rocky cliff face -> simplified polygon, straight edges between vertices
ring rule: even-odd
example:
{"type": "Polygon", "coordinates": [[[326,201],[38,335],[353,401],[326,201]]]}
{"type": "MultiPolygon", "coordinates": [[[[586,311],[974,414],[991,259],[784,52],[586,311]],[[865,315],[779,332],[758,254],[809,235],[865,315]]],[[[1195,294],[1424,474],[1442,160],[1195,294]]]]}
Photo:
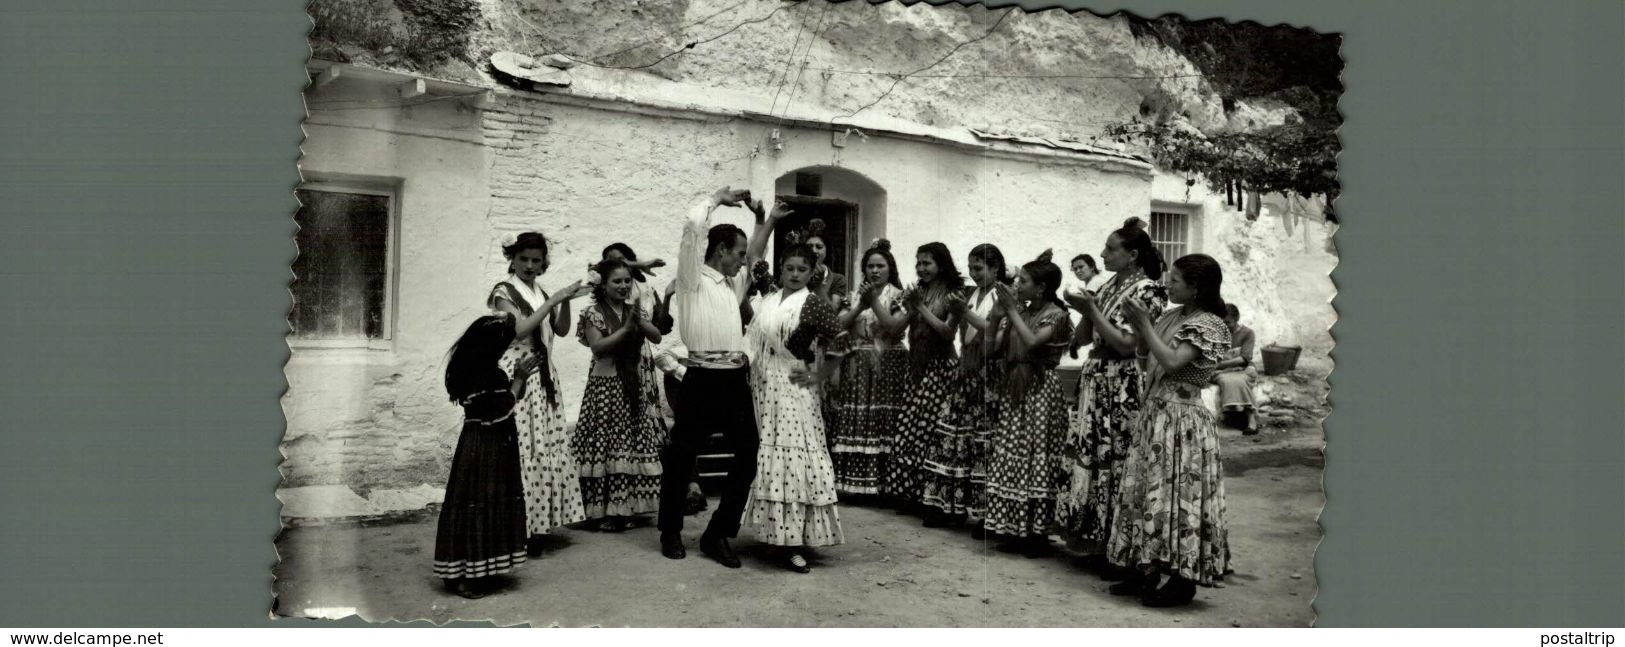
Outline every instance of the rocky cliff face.
{"type": "Polygon", "coordinates": [[[1020,8],[861,2],[726,0],[317,0],[311,7],[317,26],[312,35],[316,55],[464,80],[480,80],[490,54],[506,50],[530,55],[559,54],[609,68],[629,81],[676,82],[700,92],[715,90],[773,95],[780,112],[811,103],[842,114],[861,109],[919,123],[1082,140],[1098,133],[1104,123],[1147,112],[1171,115],[1205,131],[1279,123],[1289,111],[1278,105],[1236,105],[1227,115],[1221,99],[1189,60],[1149,39],[1135,39],[1125,19],[1055,9],[1030,13],[1020,8]],[[424,17],[442,15],[471,19],[461,40],[424,17]]]}

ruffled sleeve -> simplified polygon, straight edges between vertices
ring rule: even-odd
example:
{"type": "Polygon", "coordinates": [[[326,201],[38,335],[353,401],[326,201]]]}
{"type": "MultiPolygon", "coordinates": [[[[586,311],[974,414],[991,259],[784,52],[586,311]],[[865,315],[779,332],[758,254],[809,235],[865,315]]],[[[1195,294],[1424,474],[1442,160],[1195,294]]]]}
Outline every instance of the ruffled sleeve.
{"type": "Polygon", "coordinates": [[[487,307],[492,310],[498,310],[498,301],[505,301],[517,305],[517,301],[511,292],[512,288],[505,283],[497,283],[488,294],[487,307]]]}
{"type": "Polygon", "coordinates": [[[1181,324],[1173,334],[1172,345],[1176,347],[1183,343],[1189,343],[1199,351],[1199,357],[1191,363],[1198,370],[1209,369],[1220,361],[1230,349],[1231,343],[1230,332],[1219,317],[1210,313],[1202,313],[1181,324]]]}
{"type": "Polygon", "coordinates": [[[607,324],[602,314],[596,305],[588,305],[581,310],[578,318],[576,336],[582,345],[591,346],[586,332],[589,326],[598,330],[601,335],[608,335],[607,324]]]}
{"type": "Polygon", "coordinates": [[[796,358],[809,362],[816,360],[812,349],[815,341],[819,349],[830,349],[833,341],[841,331],[833,308],[828,301],[814,294],[809,294],[802,307],[798,326],[787,341],[786,347],[796,358]]]}

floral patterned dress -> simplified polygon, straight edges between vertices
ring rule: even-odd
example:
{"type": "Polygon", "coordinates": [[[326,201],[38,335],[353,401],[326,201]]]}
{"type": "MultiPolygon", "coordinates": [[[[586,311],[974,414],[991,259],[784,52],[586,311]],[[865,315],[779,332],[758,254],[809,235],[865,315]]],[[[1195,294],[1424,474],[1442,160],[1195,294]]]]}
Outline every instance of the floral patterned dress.
{"type": "MultiPolygon", "coordinates": [[[[640,347],[633,372],[639,384],[628,384],[625,376],[616,370],[614,355],[595,357],[589,370],[576,432],[569,442],[576,461],[586,516],[595,519],[610,516],[631,516],[658,511],[661,476],[660,450],[665,440],[663,430],[658,428],[645,399],[647,391],[645,383],[654,379],[643,371],[643,364],[650,362],[647,342],[638,342],[640,347]]],[[[583,345],[589,345],[587,329],[596,329],[601,336],[610,335],[620,328],[622,321],[600,303],[582,309],[576,336],[583,345]]],[[[646,320],[652,315],[646,303],[639,306],[646,320]]]]}
{"type": "Polygon", "coordinates": [[[1067,410],[1060,377],[1055,370],[1071,339],[1071,322],[1065,309],[1053,302],[1031,305],[1019,315],[1033,332],[1045,326],[1055,327],[1048,343],[1017,353],[1009,320],[1002,322],[1005,356],[1009,370],[1007,407],[997,432],[991,436],[987,491],[987,512],[984,524],[988,531],[1014,537],[1047,537],[1054,522],[1055,501],[1064,479],[1060,466],[1060,452],[1066,431],[1067,410]]]}
{"type": "MultiPolygon", "coordinates": [[[[640,382],[641,394],[640,399],[660,441],[662,447],[669,437],[669,426],[666,420],[666,412],[662,393],[663,373],[659,370],[656,359],[661,350],[658,344],[645,342],[640,363],[640,382]]],[[[638,294],[638,301],[646,314],[652,314],[654,306],[660,298],[656,290],[650,283],[634,283],[634,288],[638,294]]],[[[677,337],[674,329],[667,337],[677,337]]]]}
{"type": "MultiPolygon", "coordinates": [[[[986,490],[991,437],[998,431],[1005,402],[1005,358],[998,353],[986,353],[982,346],[985,334],[966,323],[961,327],[961,357],[964,370],[961,383],[963,387],[958,413],[961,424],[969,428],[972,435],[967,513],[968,521],[975,524],[985,518],[987,502],[986,490]]],[[[995,300],[991,289],[970,288],[965,298],[967,309],[986,319],[995,300]]]]}
{"type": "MultiPolygon", "coordinates": [[[[558,372],[552,361],[553,329],[545,319],[531,335],[516,337],[499,361],[501,369],[511,375],[518,361],[535,354],[545,354],[544,370],[529,376],[524,394],[514,411],[526,508],[527,532],[532,536],[546,534],[554,528],[582,521],[586,518],[574,459],[570,451],[566,421],[553,380],[558,372]]],[[[511,303],[527,317],[547,298],[545,291],[525,285],[518,279],[511,278],[492,289],[487,305],[494,309],[500,300],[511,303]]]]}
{"type": "MultiPolygon", "coordinates": [[[[871,309],[864,309],[838,344],[844,353],[840,369],[840,380],[828,399],[830,414],[826,417],[836,475],[836,487],[839,492],[850,494],[877,494],[880,490],[880,484],[896,432],[896,422],[903,406],[908,377],[908,352],[903,343],[904,331],[884,335],[877,317],[871,309]]],[[[902,312],[901,289],[887,284],[876,298],[894,313],[902,312]]],[[[853,293],[851,303],[858,303],[858,295],[853,293]]]]}
{"type": "MultiPolygon", "coordinates": [[[[1070,544],[1086,553],[1103,554],[1110,533],[1122,472],[1122,465],[1132,441],[1132,422],[1140,411],[1143,381],[1139,360],[1115,353],[1096,330],[1093,336],[1090,354],[1082,366],[1076,404],[1068,424],[1063,463],[1069,474],[1066,489],[1057,502],[1056,521],[1070,544]]],[[[1103,315],[1113,326],[1126,333],[1131,331],[1124,304],[1128,299],[1140,303],[1155,319],[1167,305],[1165,288],[1136,271],[1134,276],[1118,276],[1100,288],[1096,299],[1103,315]]]]}
{"type": "MultiPolygon", "coordinates": [[[[962,369],[951,339],[944,339],[915,313],[910,314],[909,337],[912,386],[897,424],[898,436],[882,485],[882,493],[906,503],[917,503],[943,514],[962,514],[968,512],[971,502],[970,474],[973,451],[973,434],[959,416],[964,389],[961,383],[962,369]]],[[[948,318],[948,291],[931,290],[919,295],[925,305],[940,318],[948,318]]],[[[905,292],[904,304],[910,300],[905,292]]]]}
{"type": "Polygon", "coordinates": [[[1174,574],[1208,587],[1226,574],[1230,557],[1225,516],[1225,493],[1214,416],[1201,399],[1202,388],[1212,379],[1214,368],[1230,347],[1230,333],[1220,317],[1188,306],[1165,313],[1154,326],[1157,336],[1173,347],[1188,343],[1198,350],[1197,358],[1178,371],[1166,372],[1154,358],[1149,359],[1148,384],[1144,405],[1134,424],[1134,440],[1124,465],[1121,493],[1108,546],[1108,556],[1114,565],[1138,568],[1146,572],[1174,574]]]}
{"type": "Polygon", "coordinates": [[[744,515],[760,542],[777,546],[829,546],[845,542],[836,507],[835,471],[827,446],[819,392],[791,381],[795,369],[816,370],[813,366],[840,331],[830,303],[803,288],[789,294],[782,290],[763,298],[747,331],[746,347],[751,361],[750,382],[760,436],[757,457],[757,474],[751,488],[744,515]]]}

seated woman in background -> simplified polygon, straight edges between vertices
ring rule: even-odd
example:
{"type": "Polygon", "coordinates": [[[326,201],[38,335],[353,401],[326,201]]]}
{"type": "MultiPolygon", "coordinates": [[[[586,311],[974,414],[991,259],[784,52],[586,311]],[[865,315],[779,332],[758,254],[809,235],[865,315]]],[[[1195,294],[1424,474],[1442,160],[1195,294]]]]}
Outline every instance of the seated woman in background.
{"type": "Polygon", "coordinates": [[[1239,309],[1233,304],[1227,303],[1224,321],[1231,334],[1232,344],[1224,359],[1217,364],[1213,381],[1219,388],[1219,401],[1224,422],[1229,427],[1243,429],[1245,435],[1256,435],[1258,431],[1251,385],[1256,373],[1252,361],[1255,337],[1254,332],[1249,328],[1239,324],[1239,309]]]}

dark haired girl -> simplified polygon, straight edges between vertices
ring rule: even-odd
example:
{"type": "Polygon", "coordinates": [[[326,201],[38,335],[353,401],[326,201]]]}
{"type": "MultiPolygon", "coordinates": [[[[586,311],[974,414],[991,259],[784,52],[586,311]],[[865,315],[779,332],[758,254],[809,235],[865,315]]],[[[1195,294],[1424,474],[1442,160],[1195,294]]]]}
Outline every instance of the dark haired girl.
{"type": "Polygon", "coordinates": [[[539,554],[538,539],[554,528],[585,520],[575,463],[570,453],[565,420],[555,382],[557,371],[552,362],[552,346],[555,335],[567,335],[570,328],[569,301],[586,292],[579,280],[550,296],[537,281],[549,266],[548,241],[537,231],[520,234],[514,243],[502,247],[504,255],[509,261],[508,278],[494,287],[488,295],[488,307],[512,316],[515,336],[500,361],[503,369],[511,373],[518,361],[535,356],[538,370],[530,376],[524,397],[518,402],[514,413],[518,434],[531,554],[539,554]]]}
{"type": "Polygon", "coordinates": [[[1057,521],[1072,547],[1090,557],[1100,567],[1112,524],[1123,461],[1131,441],[1131,422],[1140,410],[1143,382],[1139,363],[1135,357],[1137,335],[1129,322],[1125,304],[1134,303],[1154,315],[1161,312],[1166,303],[1165,291],[1155,280],[1161,277],[1164,265],[1160,255],[1143,229],[1128,226],[1109,235],[1100,257],[1107,270],[1115,273],[1095,294],[1073,289],[1065,297],[1082,315],[1072,344],[1090,343],[1090,351],[1081,368],[1076,407],[1070,420],[1064,453],[1070,474],[1068,490],[1057,503],[1057,521]]]}
{"type": "Polygon", "coordinates": [[[526,521],[514,411],[516,399],[524,395],[528,380],[540,365],[535,354],[517,361],[509,375],[498,364],[514,335],[512,318],[505,314],[481,317],[473,323],[450,351],[444,379],[450,399],[464,408],[464,420],[453,458],[438,522],[434,555],[434,571],[452,592],[469,599],[483,596],[480,587],[491,576],[508,572],[526,561],[526,521]]]}
{"type": "Polygon", "coordinates": [[[1213,415],[1200,396],[1231,344],[1221,292],[1223,271],[1210,256],[1195,254],[1177,259],[1167,281],[1169,300],[1181,307],[1169,310],[1153,323],[1150,311],[1133,302],[1127,306],[1131,322],[1138,333],[1138,352],[1148,361],[1147,390],[1144,406],[1134,425],[1133,441],[1126,461],[1119,505],[1108,545],[1112,564],[1133,570],[1133,576],[1110,587],[1116,595],[1139,595],[1148,607],[1183,606],[1194,598],[1196,585],[1210,586],[1225,574],[1229,560],[1223,476],[1213,415]]]}
{"type": "Polygon", "coordinates": [[[902,301],[909,318],[908,340],[910,352],[912,387],[905,407],[898,419],[898,439],[882,485],[883,492],[906,509],[912,507],[925,514],[927,527],[943,527],[968,510],[970,431],[959,424],[954,414],[962,389],[956,382],[961,373],[954,344],[960,317],[952,312],[951,300],[964,286],[964,279],[957,269],[946,246],[938,241],[919,247],[915,263],[919,282],[904,293],[902,301]]]}
{"type": "Polygon", "coordinates": [[[838,382],[831,389],[829,424],[832,457],[836,473],[836,488],[841,494],[877,495],[896,430],[896,419],[903,406],[908,377],[908,352],[902,341],[908,319],[901,299],[902,291],[898,268],[888,241],[879,238],[863,254],[864,281],[851,296],[851,305],[840,311],[837,324],[847,333],[841,346],[845,354],[841,362],[838,382]]]}
{"type": "Polygon", "coordinates": [[[837,545],[844,541],[836,507],[835,473],[826,442],[820,391],[841,359],[827,352],[839,330],[834,309],[807,286],[817,264],[814,252],[807,245],[796,245],[787,250],[780,264],[783,289],[763,297],[745,336],[750,361],[750,384],[760,437],[755,459],[757,470],[744,514],[759,541],[779,548],[785,566],[804,574],[810,570],[804,548],[837,545]]]}
{"type": "Polygon", "coordinates": [[[985,536],[981,520],[985,517],[988,446],[988,440],[998,427],[1002,409],[1004,385],[1004,360],[995,353],[989,353],[985,341],[996,334],[989,321],[996,298],[994,293],[998,285],[1010,285],[1014,280],[1002,251],[993,244],[982,244],[973,248],[968,256],[967,269],[974,286],[962,297],[951,300],[951,308],[961,317],[960,340],[963,390],[957,413],[961,422],[971,430],[967,503],[967,520],[972,523],[972,535],[979,540],[985,536]]]}
{"type": "MultiPolygon", "coordinates": [[[[651,322],[663,337],[673,333],[675,322],[671,314],[670,289],[664,299],[647,280],[654,270],[666,266],[665,261],[658,258],[640,262],[635,252],[625,243],[617,242],[603,248],[601,261],[619,261],[625,264],[633,280],[631,295],[627,301],[638,305],[649,316],[644,319],[651,322]]],[[[645,414],[662,443],[669,433],[661,402],[662,372],[657,365],[656,358],[658,352],[657,341],[643,344],[639,365],[640,401],[645,414]]],[[[594,273],[599,275],[602,283],[601,274],[595,265],[594,273]]],[[[692,488],[697,492],[697,483],[692,483],[692,488]]]]}
{"type": "Polygon", "coordinates": [[[991,437],[987,487],[986,532],[1013,540],[1028,557],[1037,556],[1048,547],[1059,483],[1059,451],[1066,432],[1066,409],[1059,376],[1055,372],[1071,334],[1071,320],[1056,293],[1061,284],[1061,270],[1051,262],[1048,250],[1017,272],[1015,288],[1000,285],[995,292],[998,298],[991,315],[996,336],[987,342],[1000,351],[1008,368],[1006,412],[996,433],[991,437]]]}
{"type": "Polygon", "coordinates": [[[626,263],[612,259],[600,262],[596,267],[600,280],[594,291],[594,303],[582,310],[577,334],[579,342],[590,349],[593,356],[577,426],[569,444],[577,463],[586,517],[597,520],[599,531],[619,532],[630,528],[634,516],[658,511],[661,479],[660,449],[665,439],[643,400],[645,376],[641,367],[649,342],[659,342],[661,334],[651,321],[649,303],[632,301],[635,282],[626,263]]]}

